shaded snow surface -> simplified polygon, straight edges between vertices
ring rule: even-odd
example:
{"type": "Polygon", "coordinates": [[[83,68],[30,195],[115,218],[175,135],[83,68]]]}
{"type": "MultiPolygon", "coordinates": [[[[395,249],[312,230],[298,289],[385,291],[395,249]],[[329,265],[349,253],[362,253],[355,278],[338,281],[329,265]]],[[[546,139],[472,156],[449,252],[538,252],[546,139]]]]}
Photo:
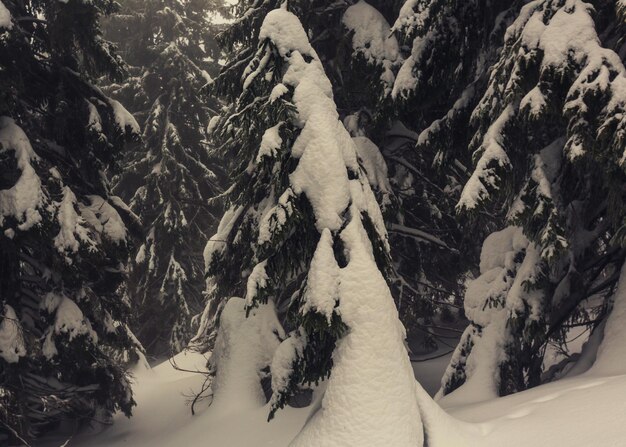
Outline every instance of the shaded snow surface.
{"type": "MultiPolygon", "coordinates": [[[[192,416],[188,402],[194,391],[201,389],[204,378],[201,374],[175,370],[170,362],[166,361],[153,369],[136,373],[134,390],[137,403],[133,416],[130,420],[120,414],[115,417],[114,424],[100,432],[81,434],[70,441],[67,446],[94,447],[102,446],[163,447],[200,447],[213,446],[217,447],[254,446],[286,446],[301,428],[309,412],[308,408],[297,409],[289,408],[278,413],[271,423],[266,422],[269,410],[268,406],[249,409],[236,413],[226,414],[216,406],[211,408],[206,400],[195,406],[196,414],[192,416]]],[[[205,369],[206,358],[200,354],[184,352],[174,357],[178,367],[192,371],[205,369]]]]}
{"type": "MultiPolygon", "coordinates": [[[[433,402],[422,396],[419,401],[427,403],[428,408],[421,407],[422,413],[432,415],[423,419],[430,430],[437,435],[431,447],[459,447],[463,446],[506,447],[586,447],[590,445],[606,447],[619,447],[625,445],[626,429],[623,418],[626,413],[626,375],[602,376],[592,370],[586,373],[505,397],[468,405],[458,402],[447,402],[445,397],[440,403],[448,416],[433,402]]],[[[114,425],[98,433],[82,434],[70,440],[68,447],[128,446],[191,447],[201,446],[238,447],[287,446],[308,418],[311,408],[294,409],[288,407],[278,412],[273,422],[267,423],[268,406],[222,416],[205,402],[196,406],[196,416],[191,415],[186,396],[201,388],[203,380],[202,375],[174,370],[168,361],[151,370],[136,373],[135,393],[138,404],[130,421],[121,415],[116,416],[114,425]]],[[[447,357],[414,364],[416,375],[422,382],[436,382],[446,364],[447,357]]],[[[203,369],[207,359],[201,355],[182,353],[174,358],[180,367],[191,370],[203,369]]],[[[49,445],[59,446],[62,442],[49,445]]]]}

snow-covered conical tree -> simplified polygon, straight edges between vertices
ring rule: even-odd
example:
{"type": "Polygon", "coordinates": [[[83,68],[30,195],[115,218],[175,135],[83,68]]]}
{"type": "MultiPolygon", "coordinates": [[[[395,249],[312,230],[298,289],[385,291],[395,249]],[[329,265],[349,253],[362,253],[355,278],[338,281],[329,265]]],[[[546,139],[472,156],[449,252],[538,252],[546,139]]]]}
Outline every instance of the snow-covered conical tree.
{"type": "Polygon", "coordinates": [[[124,83],[109,85],[106,90],[142,120],[144,144],[125,158],[122,173],[114,179],[114,189],[140,218],[144,227],[144,239],[130,262],[130,273],[127,283],[128,293],[134,308],[134,319],[131,326],[149,355],[159,357],[182,350],[191,337],[191,318],[202,310],[204,282],[202,250],[218,219],[214,214],[217,208],[208,204],[208,199],[219,193],[219,179],[215,172],[216,160],[211,158],[206,140],[206,127],[213,112],[202,93],[202,89],[211,79],[207,70],[217,73],[216,43],[209,32],[213,29],[207,19],[207,1],[182,2],[169,0],[156,2],[123,1],[122,10],[108,21],[107,28],[126,55],[134,75],[124,83]]]}
{"type": "Polygon", "coordinates": [[[489,237],[483,247],[480,277],[470,283],[466,297],[466,310],[472,323],[465,333],[443,381],[441,394],[447,394],[463,384],[481,383],[487,394],[507,394],[540,383],[545,345],[552,340],[561,342],[569,324],[587,324],[593,327],[606,315],[624,258],[624,251],[616,246],[618,231],[625,218],[623,187],[626,177],[624,173],[626,71],[619,55],[606,46],[618,41],[602,41],[599,36],[610,37],[615,15],[614,7],[599,9],[597,17],[591,5],[580,0],[538,0],[525,5],[506,33],[504,46],[491,74],[488,87],[471,117],[476,130],[470,146],[476,162],[474,171],[463,189],[458,206],[459,212],[473,214],[494,203],[504,204],[509,221],[522,229],[508,228],[489,237]],[[488,363],[490,369],[479,379],[472,380],[488,363]],[[598,305],[587,304],[591,296],[598,305]]]}
{"type": "MultiPolygon", "coordinates": [[[[223,117],[218,129],[224,148],[234,153],[239,164],[234,185],[228,191],[231,206],[205,251],[208,274],[213,285],[212,300],[224,302],[231,295],[244,295],[247,311],[255,314],[257,307],[275,306],[288,335],[278,347],[269,366],[272,388],[270,417],[303,387],[328,379],[321,407],[294,441],[292,445],[360,445],[387,442],[400,446],[421,445],[423,436],[413,374],[403,340],[405,334],[384,276],[389,261],[387,237],[382,215],[363,168],[359,165],[356,146],[340,120],[334,103],[331,84],[297,16],[285,9],[274,9],[264,19],[258,35],[258,44],[240,79],[217,78],[218,87],[230,82],[243,83],[232,114],[223,117]]],[[[260,376],[263,365],[253,363],[260,376]]]]}
{"type": "Polygon", "coordinates": [[[94,419],[105,420],[118,409],[129,415],[134,404],[123,360],[136,345],[126,323],[131,310],[117,290],[124,277],[130,229],[137,221],[120,199],[111,195],[104,171],[114,169],[125,142],[138,136],[138,124],[118,102],[107,97],[91,83],[99,75],[119,76],[124,70],[111,45],[102,38],[99,27],[100,16],[114,11],[115,3],[107,0],[55,2],[3,0],[0,4],[0,186],[0,419],[4,430],[9,430],[10,444],[20,445],[65,421],[85,423],[94,419]]]}

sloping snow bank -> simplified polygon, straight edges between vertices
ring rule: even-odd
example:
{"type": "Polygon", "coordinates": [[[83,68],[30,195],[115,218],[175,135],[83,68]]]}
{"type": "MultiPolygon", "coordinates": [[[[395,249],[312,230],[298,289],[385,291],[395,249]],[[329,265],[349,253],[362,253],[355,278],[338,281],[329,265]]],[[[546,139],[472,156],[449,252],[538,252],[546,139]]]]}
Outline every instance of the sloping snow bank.
{"type": "Polygon", "coordinates": [[[626,328],[624,324],[626,317],[626,264],[624,264],[620,273],[620,277],[617,288],[614,294],[612,309],[606,322],[602,341],[597,352],[597,357],[589,373],[596,375],[605,375],[626,374],[626,328]]]}
{"type": "MultiPolygon", "coordinates": [[[[121,415],[116,416],[113,425],[99,432],[83,433],[70,440],[66,447],[131,447],[204,447],[209,446],[222,447],[287,446],[303,425],[309,413],[307,408],[300,409],[286,408],[277,414],[273,422],[267,423],[268,406],[264,406],[227,414],[217,406],[208,406],[210,398],[195,406],[196,415],[192,415],[188,404],[193,392],[201,389],[204,376],[190,371],[205,371],[206,357],[196,353],[183,352],[174,358],[178,367],[189,371],[177,371],[168,360],[151,370],[136,373],[134,390],[137,403],[132,419],[128,419],[121,415]]],[[[49,445],[57,447],[64,442],[49,445]]]]}
{"type": "Polygon", "coordinates": [[[610,377],[600,377],[584,374],[573,378],[565,379],[512,395],[476,404],[453,408],[446,408],[446,398],[439,401],[445,410],[461,421],[474,423],[473,430],[477,430],[482,435],[479,443],[480,447],[524,447],[528,446],[545,447],[561,446],[566,447],[584,447],[588,446],[617,447],[626,445],[626,425],[623,420],[626,413],[626,400],[622,399],[626,391],[626,375],[610,377]]]}

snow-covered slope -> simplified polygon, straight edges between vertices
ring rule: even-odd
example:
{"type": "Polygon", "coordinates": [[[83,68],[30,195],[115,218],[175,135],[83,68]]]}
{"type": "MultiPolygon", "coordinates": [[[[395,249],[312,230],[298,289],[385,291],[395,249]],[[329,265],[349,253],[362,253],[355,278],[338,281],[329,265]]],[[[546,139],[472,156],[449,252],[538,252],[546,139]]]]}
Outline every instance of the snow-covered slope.
{"type": "Polygon", "coordinates": [[[512,395],[466,406],[453,406],[444,399],[439,404],[457,419],[474,423],[481,436],[480,447],[520,447],[524,446],[551,447],[555,446],[572,447],[594,446],[615,447],[626,445],[626,426],[623,421],[626,410],[626,402],[623,398],[626,388],[626,375],[603,377],[585,374],[580,376],[565,379],[512,395]]]}
{"type": "MultiPolygon", "coordinates": [[[[602,376],[592,371],[509,396],[467,405],[454,401],[454,393],[439,401],[449,417],[442,411],[429,421],[425,421],[440,438],[433,447],[460,447],[459,438],[468,446],[495,447],[553,447],[626,446],[626,425],[622,423],[626,410],[626,375],[602,376]]],[[[72,438],[66,446],[88,447],[107,446],[159,447],[194,446],[244,447],[287,446],[309,417],[310,408],[284,408],[270,423],[266,422],[268,411],[267,406],[235,414],[225,415],[208,406],[206,402],[196,406],[196,415],[192,416],[187,402],[193,391],[201,388],[203,377],[195,373],[175,370],[168,361],[151,370],[136,373],[135,393],[138,405],[131,420],[121,416],[116,417],[114,425],[99,432],[85,433],[72,438]]],[[[439,358],[433,361],[413,364],[419,380],[427,381],[441,375],[446,363],[439,358]]],[[[182,353],[175,358],[178,367],[191,371],[203,369],[206,360],[202,355],[182,353]]]]}
{"type": "Polygon", "coordinates": [[[189,371],[177,371],[168,360],[152,370],[137,372],[135,390],[137,405],[130,420],[119,414],[111,426],[99,432],[81,434],[70,441],[67,446],[93,447],[106,446],[158,447],[179,446],[189,447],[202,446],[228,447],[245,446],[286,446],[302,427],[309,412],[308,408],[298,409],[289,408],[278,413],[271,423],[267,423],[268,408],[264,407],[233,414],[225,414],[209,406],[210,398],[195,406],[195,415],[191,414],[189,403],[194,391],[200,390],[204,379],[202,375],[190,371],[203,370],[207,359],[202,355],[184,352],[175,357],[176,366],[189,371]]]}

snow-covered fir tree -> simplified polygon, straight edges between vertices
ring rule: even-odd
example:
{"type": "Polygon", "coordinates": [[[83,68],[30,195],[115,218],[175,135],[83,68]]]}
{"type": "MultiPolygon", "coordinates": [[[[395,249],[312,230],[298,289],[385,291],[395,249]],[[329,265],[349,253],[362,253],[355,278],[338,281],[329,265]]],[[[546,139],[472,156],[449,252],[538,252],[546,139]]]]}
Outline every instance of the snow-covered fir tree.
{"type": "Polygon", "coordinates": [[[66,421],[78,424],[94,420],[105,421],[118,409],[129,415],[134,404],[125,364],[138,346],[126,323],[131,309],[117,290],[125,275],[125,260],[136,218],[118,197],[112,196],[104,171],[114,168],[126,141],[138,138],[138,124],[120,103],[108,97],[92,84],[96,75],[121,76],[124,69],[111,44],[101,37],[99,18],[114,11],[115,3],[108,0],[54,2],[1,0],[0,7],[0,420],[11,445],[23,444],[66,421]]]}
{"type": "Polygon", "coordinates": [[[570,326],[585,324],[601,334],[605,318],[609,315],[625,256],[622,237],[625,215],[623,186],[626,180],[624,169],[626,86],[626,71],[619,54],[624,54],[621,40],[613,32],[620,27],[613,2],[596,2],[596,6],[579,0],[537,0],[524,5],[504,36],[504,46],[491,72],[488,86],[471,116],[474,133],[470,146],[476,166],[464,188],[457,206],[460,212],[480,219],[480,210],[492,210],[502,207],[511,226],[489,236],[483,246],[479,276],[469,282],[465,300],[465,309],[471,324],[465,332],[444,377],[440,394],[444,395],[460,387],[477,399],[519,391],[554,377],[555,371],[543,371],[543,356],[548,342],[565,345],[565,336],[570,326]]]}
{"type": "Polygon", "coordinates": [[[196,343],[209,343],[215,323],[219,322],[215,351],[210,363],[215,375],[214,405],[227,400],[230,379],[256,383],[255,398],[263,402],[260,381],[269,374],[271,378],[271,416],[309,386],[328,379],[321,407],[292,443],[300,446],[380,443],[384,440],[399,445],[422,445],[423,439],[415,383],[403,341],[405,334],[385,278],[389,268],[389,247],[382,214],[363,166],[359,162],[358,148],[339,118],[333,98],[332,88],[319,58],[297,16],[283,7],[268,12],[256,36],[229,62],[216,82],[216,89],[235,98],[234,108],[218,122],[215,132],[226,154],[235,161],[235,182],[226,195],[230,206],[206,248],[205,259],[211,294],[196,343]],[[264,340],[265,349],[245,357],[243,339],[252,347],[264,340]],[[245,377],[224,375],[224,371],[247,371],[245,377]]]}
{"type": "Polygon", "coordinates": [[[191,337],[191,318],[202,311],[204,282],[202,250],[219,218],[215,216],[217,208],[209,204],[209,199],[219,193],[219,179],[216,173],[216,159],[210,156],[206,140],[206,129],[217,103],[206,99],[202,89],[218,71],[217,59],[219,55],[214,37],[215,27],[209,22],[207,10],[213,4],[207,0],[186,2],[170,0],[148,2],[129,0],[122,2],[122,10],[110,18],[106,29],[116,40],[131,67],[132,75],[121,84],[108,85],[107,91],[126,106],[140,120],[143,131],[143,145],[124,159],[122,173],[114,179],[116,192],[128,202],[131,208],[141,218],[144,228],[144,240],[130,260],[130,272],[127,287],[134,309],[133,330],[150,356],[161,357],[181,351],[191,337]]]}

